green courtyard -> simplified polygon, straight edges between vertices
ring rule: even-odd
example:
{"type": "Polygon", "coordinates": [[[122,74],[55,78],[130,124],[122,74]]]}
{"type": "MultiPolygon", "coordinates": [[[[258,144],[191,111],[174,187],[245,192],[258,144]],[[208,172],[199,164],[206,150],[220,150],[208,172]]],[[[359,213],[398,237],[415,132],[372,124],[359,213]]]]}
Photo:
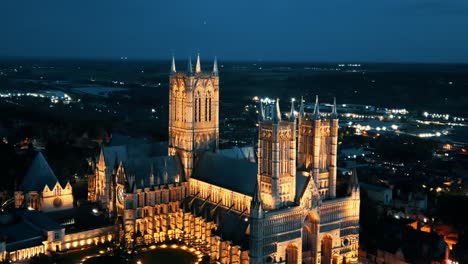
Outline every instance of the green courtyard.
{"type": "Polygon", "coordinates": [[[89,248],[78,249],[59,254],[55,254],[48,259],[52,263],[75,263],[96,264],[94,263],[111,264],[129,263],[142,264],[148,263],[155,264],[171,263],[184,264],[193,264],[198,262],[202,263],[201,260],[203,254],[201,252],[187,246],[165,245],[154,245],[137,249],[133,252],[124,250],[118,251],[114,251],[110,248],[100,246],[89,248]]]}

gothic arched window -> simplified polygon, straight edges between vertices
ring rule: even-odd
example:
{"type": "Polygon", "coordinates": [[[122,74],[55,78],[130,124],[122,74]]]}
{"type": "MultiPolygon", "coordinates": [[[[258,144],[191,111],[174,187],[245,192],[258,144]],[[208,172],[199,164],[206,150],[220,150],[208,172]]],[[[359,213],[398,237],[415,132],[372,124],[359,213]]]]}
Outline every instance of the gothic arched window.
{"type": "Polygon", "coordinates": [[[212,119],[212,96],[210,91],[208,91],[206,100],[206,104],[207,112],[205,116],[207,121],[211,121],[212,119]]]}
{"type": "Polygon", "coordinates": [[[195,122],[200,122],[201,120],[201,96],[199,91],[196,92],[195,101],[195,111],[194,109],[195,122]]]}
{"type": "Polygon", "coordinates": [[[322,240],[321,245],[322,263],[325,264],[331,264],[332,260],[332,237],[328,235],[326,235],[322,240]]]}

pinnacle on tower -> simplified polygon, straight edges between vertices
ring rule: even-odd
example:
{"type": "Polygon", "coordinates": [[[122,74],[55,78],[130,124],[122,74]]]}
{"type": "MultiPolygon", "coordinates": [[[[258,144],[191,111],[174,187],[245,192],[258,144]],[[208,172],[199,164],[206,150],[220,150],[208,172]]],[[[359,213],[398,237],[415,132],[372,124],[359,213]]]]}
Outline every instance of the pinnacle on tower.
{"type": "Polygon", "coordinates": [[[168,172],[167,161],[168,160],[164,159],[163,177],[163,182],[164,184],[168,184],[169,182],[168,183],[169,177],[168,172]]]}
{"type": "Polygon", "coordinates": [[[150,173],[149,182],[150,186],[154,186],[154,172],[153,163],[151,163],[150,169],[150,173]]]}
{"type": "Polygon", "coordinates": [[[197,54],[197,59],[196,64],[195,73],[201,73],[201,67],[200,60],[200,56],[201,55],[197,54]]]}
{"type": "Polygon", "coordinates": [[[102,145],[101,147],[99,156],[98,165],[106,167],[105,166],[105,160],[104,153],[102,145]]]}
{"type": "Polygon", "coordinates": [[[357,176],[357,172],[356,168],[353,168],[351,172],[349,185],[348,186],[348,195],[350,195],[352,191],[357,191],[359,188],[359,184],[357,176]]]}
{"type": "Polygon", "coordinates": [[[279,103],[279,98],[277,98],[276,101],[275,106],[273,110],[273,122],[275,123],[279,123],[281,120],[281,113],[279,103]]]}
{"type": "Polygon", "coordinates": [[[299,115],[300,118],[304,118],[305,113],[304,110],[304,101],[303,96],[301,96],[301,100],[300,104],[299,115]]]}
{"type": "Polygon", "coordinates": [[[314,110],[314,116],[315,120],[320,120],[319,104],[318,99],[318,95],[316,95],[316,100],[314,110]]]}
{"type": "Polygon", "coordinates": [[[260,189],[258,182],[258,179],[257,179],[255,184],[253,196],[251,202],[251,216],[254,217],[261,218],[263,215],[263,210],[261,198],[260,189]]]}
{"type": "Polygon", "coordinates": [[[338,117],[336,103],[336,97],[334,97],[334,100],[332,109],[331,118],[333,119],[337,119],[338,117]]]}
{"type": "Polygon", "coordinates": [[[291,101],[291,104],[290,117],[289,116],[290,121],[295,121],[296,119],[295,115],[295,111],[294,104],[295,100],[294,97],[291,101]]]}
{"type": "Polygon", "coordinates": [[[172,57],[171,72],[172,73],[176,73],[176,70],[175,59],[173,55],[172,57]]]}
{"type": "Polygon", "coordinates": [[[218,75],[218,67],[216,55],[214,59],[213,69],[213,73],[214,75],[218,75]]]}
{"type": "Polygon", "coordinates": [[[264,108],[262,100],[260,100],[260,111],[259,120],[260,122],[265,120],[265,115],[264,108]]]}
{"type": "Polygon", "coordinates": [[[258,179],[257,179],[255,184],[253,197],[252,200],[253,203],[261,203],[261,197],[260,190],[258,182],[258,179]]]}
{"type": "Polygon", "coordinates": [[[192,65],[191,58],[189,55],[188,65],[187,68],[188,68],[187,71],[189,74],[193,73],[192,65]]]}

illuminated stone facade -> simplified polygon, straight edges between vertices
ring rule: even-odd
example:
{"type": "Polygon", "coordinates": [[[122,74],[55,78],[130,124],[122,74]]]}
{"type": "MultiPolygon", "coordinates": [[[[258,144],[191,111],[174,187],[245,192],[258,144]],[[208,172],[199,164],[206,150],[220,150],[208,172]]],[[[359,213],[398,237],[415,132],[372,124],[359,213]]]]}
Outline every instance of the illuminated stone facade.
{"type": "Polygon", "coordinates": [[[0,213],[0,237],[7,239],[4,241],[0,240],[0,261],[23,261],[43,253],[81,248],[87,246],[102,244],[113,240],[118,227],[113,225],[91,229],[66,233],[65,226],[74,223],[75,219],[73,213],[68,220],[68,223],[54,220],[51,215],[69,214],[74,208],[74,200],[70,183],[66,183],[63,188],[41,152],[38,152],[21,184],[15,192],[13,199],[16,210],[0,213]],[[55,214],[58,210],[63,212],[55,214]]]}
{"type": "Polygon", "coordinates": [[[190,60],[188,67],[189,71],[186,73],[177,73],[174,62],[169,82],[170,87],[169,96],[169,155],[178,155],[182,162],[186,177],[190,178],[197,155],[206,150],[214,150],[218,148],[219,128],[219,78],[217,72],[217,66],[216,61],[213,72],[206,73],[201,71],[200,58],[198,55],[194,74],[192,68],[190,60]]]}
{"type": "Polygon", "coordinates": [[[338,117],[335,105],[326,119],[320,115],[318,100],[315,105],[314,113],[310,115],[304,112],[304,106],[302,101],[297,120],[293,105],[287,121],[281,118],[278,100],[277,100],[271,117],[265,116],[262,106],[259,139],[258,164],[259,182],[258,193],[251,206],[255,207],[251,214],[251,229],[250,263],[264,263],[268,256],[279,262],[294,263],[357,263],[359,232],[359,189],[355,171],[351,176],[346,197],[336,198],[336,161],[338,130],[338,117]],[[297,132],[297,153],[296,150],[296,130],[297,132]]]}
{"type": "Polygon", "coordinates": [[[218,151],[219,131],[219,86],[218,67],[215,60],[212,72],[201,71],[200,60],[198,56],[194,72],[189,60],[187,73],[178,72],[173,58],[169,82],[169,140],[167,148],[168,156],[145,158],[130,158],[131,147],[104,147],[97,162],[96,171],[89,184],[89,200],[101,203],[110,216],[122,220],[121,237],[128,247],[143,244],[157,243],[175,239],[182,239],[198,246],[222,263],[357,263],[359,236],[359,187],[355,172],[351,175],[347,194],[341,197],[336,195],[336,165],[338,130],[338,116],[335,105],[330,114],[320,115],[318,101],[313,115],[304,113],[303,101],[297,117],[293,105],[288,118],[283,118],[277,101],[270,116],[265,116],[262,105],[259,132],[257,163],[225,157],[218,151]],[[140,164],[145,169],[138,169],[136,163],[140,164]]]}

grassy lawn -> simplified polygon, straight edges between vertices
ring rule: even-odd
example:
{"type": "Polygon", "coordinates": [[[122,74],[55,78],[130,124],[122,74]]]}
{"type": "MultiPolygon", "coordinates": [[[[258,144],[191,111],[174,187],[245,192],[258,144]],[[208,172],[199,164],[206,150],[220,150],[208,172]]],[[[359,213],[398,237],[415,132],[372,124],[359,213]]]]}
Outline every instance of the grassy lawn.
{"type": "MultiPolygon", "coordinates": [[[[165,264],[169,263],[186,264],[192,264],[196,262],[197,258],[191,253],[185,250],[170,248],[158,248],[153,250],[139,251],[135,256],[127,255],[127,260],[130,263],[136,263],[138,259],[144,264],[150,263],[153,264],[165,264]]],[[[58,264],[64,264],[83,263],[82,261],[87,256],[93,256],[86,260],[84,263],[89,264],[99,263],[106,264],[117,264],[122,263],[122,260],[117,257],[109,256],[103,254],[99,254],[99,251],[107,249],[102,246],[97,246],[91,248],[83,249],[79,249],[60,254],[53,258],[53,261],[58,264]]]]}
{"type": "Polygon", "coordinates": [[[59,254],[56,259],[56,263],[64,263],[62,264],[68,263],[66,264],[80,263],[83,258],[87,256],[99,254],[100,249],[101,250],[105,250],[105,248],[101,246],[97,246],[93,247],[84,249],[80,249],[72,250],[62,254],[59,254]]]}
{"type": "Polygon", "coordinates": [[[152,250],[140,253],[138,259],[144,264],[148,263],[155,264],[165,264],[169,263],[186,264],[193,264],[196,260],[195,256],[190,253],[183,250],[177,249],[166,248],[166,249],[159,248],[159,249],[152,250]]]}

